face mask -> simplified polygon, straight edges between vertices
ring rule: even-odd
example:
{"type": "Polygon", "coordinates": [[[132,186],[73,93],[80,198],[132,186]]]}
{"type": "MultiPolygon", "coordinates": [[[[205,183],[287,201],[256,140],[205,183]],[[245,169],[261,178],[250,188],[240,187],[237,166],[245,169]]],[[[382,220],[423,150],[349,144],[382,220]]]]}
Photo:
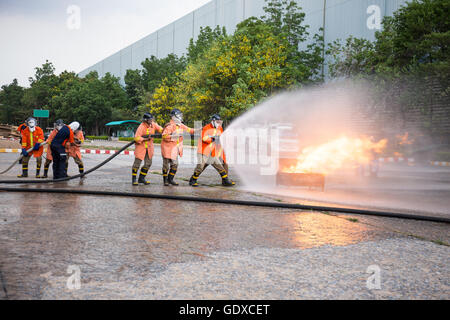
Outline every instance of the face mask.
{"type": "Polygon", "coordinates": [[[214,120],[213,119],[212,124],[214,128],[217,128],[221,126],[223,122],[220,120],[214,120]]]}
{"type": "Polygon", "coordinates": [[[182,117],[174,116],[172,118],[176,124],[181,124],[182,122],[182,117]]]}
{"type": "Polygon", "coordinates": [[[34,128],[36,124],[34,120],[30,120],[28,123],[28,127],[33,128],[34,128]]]}
{"type": "Polygon", "coordinates": [[[56,128],[58,131],[61,130],[62,126],[63,128],[63,125],[60,125],[56,126],[56,128]]]}

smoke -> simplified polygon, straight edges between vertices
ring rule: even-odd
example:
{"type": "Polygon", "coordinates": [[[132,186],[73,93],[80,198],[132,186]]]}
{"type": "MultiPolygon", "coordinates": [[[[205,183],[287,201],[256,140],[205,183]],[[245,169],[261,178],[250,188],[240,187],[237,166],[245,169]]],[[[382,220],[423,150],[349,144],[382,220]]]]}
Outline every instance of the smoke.
{"type": "Polygon", "coordinates": [[[428,162],[418,163],[411,150],[420,149],[420,142],[427,144],[430,140],[420,127],[405,129],[392,114],[389,104],[378,99],[380,93],[374,91],[370,83],[344,81],[284,92],[267,99],[232,122],[225,131],[222,140],[226,153],[227,161],[239,176],[243,188],[247,190],[285,196],[324,203],[334,203],[366,207],[402,209],[408,211],[421,211],[447,212],[448,202],[444,199],[450,197],[450,171],[439,172],[446,169],[431,167],[428,162]],[[294,173],[317,173],[325,175],[325,192],[305,185],[277,185],[277,175],[281,172],[294,173]],[[419,201],[425,193],[434,203],[419,201]]]}

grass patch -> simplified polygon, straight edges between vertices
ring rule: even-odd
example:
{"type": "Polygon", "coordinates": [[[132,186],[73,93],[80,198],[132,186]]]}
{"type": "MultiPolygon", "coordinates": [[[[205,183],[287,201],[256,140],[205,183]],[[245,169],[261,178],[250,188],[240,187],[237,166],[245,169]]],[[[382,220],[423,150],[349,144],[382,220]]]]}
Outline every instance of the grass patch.
{"type": "Polygon", "coordinates": [[[345,219],[351,222],[356,222],[354,223],[359,222],[359,220],[355,218],[347,218],[345,219]]]}

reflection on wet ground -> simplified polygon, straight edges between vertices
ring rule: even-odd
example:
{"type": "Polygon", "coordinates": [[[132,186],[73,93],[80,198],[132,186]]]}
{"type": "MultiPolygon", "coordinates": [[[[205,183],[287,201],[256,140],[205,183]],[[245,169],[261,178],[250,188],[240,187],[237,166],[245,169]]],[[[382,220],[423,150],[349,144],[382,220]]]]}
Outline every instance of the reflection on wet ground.
{"type": "MultiPolygon", "coordinates": [[[[82,196],[66,194],[12,193],[0,192],[0,274],[9,299],[21,298],[30,299],[40,298],[50,276],[67,277],[67,266],[76,265],[81,268],[84,282],[135,281],[145,280],[176,262],[203,261],[215,252],[260,248],[312,248],[326,245],[343,246],[364,241],[399,237],[404,236],[385,225],[404,226],[397,219],[353,218],[322,213],[268,208],[235,206],[201,203],[119,197],[82,196]]],[[[158,165],[153,167],[149,176],[152,185],[135,187],[131,186],[130,168],[124,167],[132,158],[122,158],[114,165],[102,168],[81,181],[77,179],[65,183],[26,185],[7,185],[11,187],[40,188],[59,188],[197,196],[216,198],[267,201],[277,200],[273,194],[269,196],[220,186],[220,178],[214,170],[209,169],[203,173],[199,180],[201,187],[192,189],[186,182],[192,173],[193,167],[180,168],[177,177],[180,187],[163,187],[158,165]]],[[[407,222],[407,229],[416,228],[427,231],[427,226],[417,222],[407,222]]],[[[434,229],[446,239],[449,235],[448,228],[439,226],[434,229]]],[[[16,179],[11,172],[2,179],[16,179]]],[[[71,174],[76,174],[75,168],[71,167],[71,174]]],[[[231,173],[233,179],[240,180],[231,173]]]]}
{"type": "Polygon", "coordinates": [[[190,261],[194,259],[206,259],[211,252],[261,247],[274,248],[307,248],[324,245],[344,245],[366,240],[394,236],[387,232],[323,214],[317,213],[244,207],[228,206],[158,200],[44,194],[10,194],[0,193],[0,202],[20,207],[19,216],[14,222],[0,224],[2,248],[0,254],[2,258],[1,269],[6,279],[9,298],[39,298],[40,291],[45,284],[45,274],[51,273],[55,276],[65,276],[68,265],[79,265],[83,271],[83,281],[115,281],[119,279],[131,279],[148,278],[150,274],[163,270],[169,263],[190,261]]]}

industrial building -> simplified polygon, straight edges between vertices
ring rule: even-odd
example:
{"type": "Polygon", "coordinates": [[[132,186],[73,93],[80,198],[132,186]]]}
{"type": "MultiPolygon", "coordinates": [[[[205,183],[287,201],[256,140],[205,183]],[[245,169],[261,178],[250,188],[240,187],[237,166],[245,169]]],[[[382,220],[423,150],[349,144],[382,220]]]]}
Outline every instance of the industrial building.
{"type": "MultiPolygon", "coordinates": [[[[207,27],[224,26],[228,34],[233,33],[237,24],[252,16],[259,17],[265,14],[263,8],[267,2],[263,0],[213,0],[203,6],[179,19],[108,57],[79,73],[82,77],[95,69],[101,78],[108,72],[121,79],[121,83],[124,84],[123,79],[128,69],[142,69],[141,62],[153,55],[161,59],[172,53],[180,56],[186,53],[191,38],[196,39],[200,31],[200,27],[207,27]]],[[[375,32],[381,29],[381,22],[384,16],[391,15],[408,1],[404,0],[296,0],[306,14],[304,23],[310,26],[309,31],[311,35],[318,33],[320,28],[324,28],[324,36],[326,45],[337,39],[345,39],[352,35],[356,37],[361,37],[371,40],[375,40],[375,32]]]]}

